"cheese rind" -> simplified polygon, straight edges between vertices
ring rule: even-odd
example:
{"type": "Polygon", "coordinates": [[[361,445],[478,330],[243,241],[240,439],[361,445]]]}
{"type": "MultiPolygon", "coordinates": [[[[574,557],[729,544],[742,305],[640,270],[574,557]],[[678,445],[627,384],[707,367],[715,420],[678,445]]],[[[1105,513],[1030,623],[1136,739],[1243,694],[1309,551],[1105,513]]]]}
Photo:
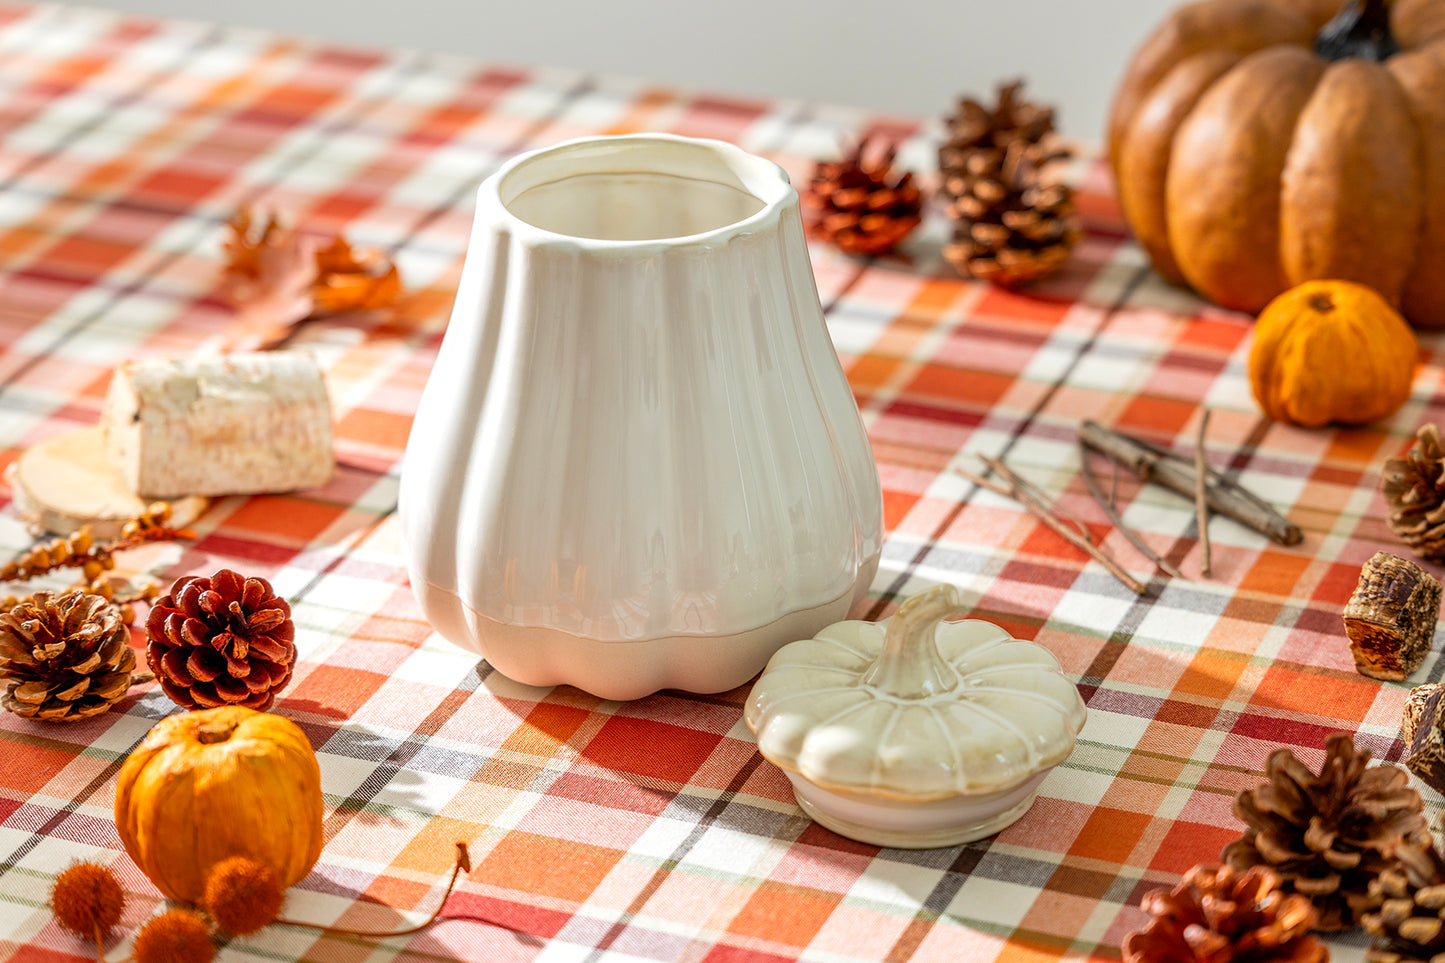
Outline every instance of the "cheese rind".
{"type": "Polygon", "coordinates": [[[182,495],[223,495],[286,491],[323,486],[333,472],[331,409],[323,374],[312,355],[301,351],[274,351],[166,360],[150,359],[125,362],[116,369],[106,397],[101,422],[110,456],[129,489],[144,498],[169,498],[182,495]]]}

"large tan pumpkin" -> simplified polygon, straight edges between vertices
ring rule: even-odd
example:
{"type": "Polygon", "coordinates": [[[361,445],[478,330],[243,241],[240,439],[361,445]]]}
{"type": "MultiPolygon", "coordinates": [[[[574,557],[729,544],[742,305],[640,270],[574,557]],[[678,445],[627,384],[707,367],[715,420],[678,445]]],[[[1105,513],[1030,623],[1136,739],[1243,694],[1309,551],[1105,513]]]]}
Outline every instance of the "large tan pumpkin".
{"type": "Polygon", "coordinates": [[[1445,0],[1344,0],[1289,0],[1203,0],[1175,11],[1138,51],[1116,96],[1110,121],[1109,146],[1125,216],[1160,273],[1229,308],[1256,313],[1275,296],[1307,279],[1336,278],[1364,283],[1378,291],[1417,326],[1445,326],[1445,0]]]}

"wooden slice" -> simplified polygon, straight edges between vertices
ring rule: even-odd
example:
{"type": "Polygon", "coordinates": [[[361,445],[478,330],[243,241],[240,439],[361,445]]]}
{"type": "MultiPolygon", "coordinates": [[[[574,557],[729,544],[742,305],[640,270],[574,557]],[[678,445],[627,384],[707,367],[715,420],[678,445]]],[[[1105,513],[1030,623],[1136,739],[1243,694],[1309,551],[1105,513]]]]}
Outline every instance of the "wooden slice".
{"type": "MultiPolygon", "coordinates": [[[[101,427],[92,426],[63,433],[26,449],[5,474],[12,491],[14,510],[32,529],[67,536],[87,523],[96,539],[118,538],[123,522],[145,510],[151,502],[132,493],[108,455],[101,427]]],[[[201,514],[209,503],[207,498],[187,496],[170,500],[172,508],[171,525],[182,528],[201,514]]]]}

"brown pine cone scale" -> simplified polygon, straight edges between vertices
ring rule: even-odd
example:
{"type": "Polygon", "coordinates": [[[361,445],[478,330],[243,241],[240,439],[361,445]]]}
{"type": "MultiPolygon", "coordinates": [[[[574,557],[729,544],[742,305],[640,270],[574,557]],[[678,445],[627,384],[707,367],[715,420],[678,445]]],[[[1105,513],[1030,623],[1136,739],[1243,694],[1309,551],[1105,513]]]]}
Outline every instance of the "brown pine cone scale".
{"type": "Polygon", "coordinates": [[[235,705],[264,711],[273,704],[276,693],[289,681],[295,659],[294,628],[288,603],[275,595],[266,579],[245,577],[225,568],[209,578],[187,577],[176,581],[169,594],[156,601],[147,620],[147,659],[167,695],[180,705],[191,709],[235,705]]]}
{"type": "Polygon", "coordinates": [[[61,595],[41,590],[0,612],[0,702],[5,709],[25,717],[48,721],[75,721],[104,712],[125,695],[132,683],[136,659],[129,645],[129,632],[118,607],[97,595],[74,589],[61,595]]]}

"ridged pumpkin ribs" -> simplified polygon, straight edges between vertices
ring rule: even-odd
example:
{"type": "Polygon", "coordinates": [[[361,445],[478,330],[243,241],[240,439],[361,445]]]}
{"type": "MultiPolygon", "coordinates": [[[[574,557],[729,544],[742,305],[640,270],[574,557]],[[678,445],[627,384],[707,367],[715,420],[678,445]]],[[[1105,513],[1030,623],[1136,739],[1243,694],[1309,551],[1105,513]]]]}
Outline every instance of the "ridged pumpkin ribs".
{"type": "Polygon", "coordinates": [[[1417,326],[1445,326],[1445,2],[1434,0],[1332,0],[1206,0],[1177,9],[1139,49],[1114,100],[1108,145],[1125,216],[1159,273],[1226,307],[1255,313],[1277,294],[1306,280],[1335,277],[1372,286],[1417,326]]]}

